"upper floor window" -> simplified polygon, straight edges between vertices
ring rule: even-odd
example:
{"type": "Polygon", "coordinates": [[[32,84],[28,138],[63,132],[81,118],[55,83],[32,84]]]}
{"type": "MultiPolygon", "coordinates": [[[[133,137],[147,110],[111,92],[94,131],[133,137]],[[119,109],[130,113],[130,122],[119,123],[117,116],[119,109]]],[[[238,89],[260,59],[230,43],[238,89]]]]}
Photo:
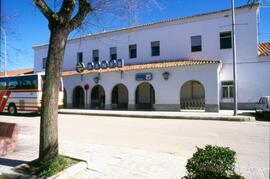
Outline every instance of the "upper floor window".
{"type": "Polygon", "coordinates": [[[191,39],[191,51],[194,52],[201,51],[202,49],[202,45],[201,36],[192,36],[191,39]]]}
{"type": "Polygon", "coordinates": [[[137,58],[137,45],[135,44],[131,45],[129,45],[129,57],[132,58],[137,58]]]}
{"type": "Polygon", "coordinates": [[[83,53],[82,52],[78,52],[77,55],[77,63],[82,63],[83,61],[83,53]]]}
{"type": "Polygon", "coordinates": [[[99,51],[100,50],[96,49],[92,51],[93,61],[94,63],[98,63],[99,61],[99,51]]]}
{"type": "Polygon", "coordinates": [[[222,98],[233,98],[234,96],[234,88],[233,81],[224,81],[224,83],[223,81],[221,85],[222,87],[222,98]]]}
{"type": "Polygon", "coordinates": [[[46,64],[47,58],[43,58],[42,61],[42,68],[45,69],[46,68],[46,64]]]}
{"type": "Polygon", "coordinates": [[[232,48],[232,43],[231,32],[229,31],[227,32],[221,32],[220,35],[220,49],[227,49],[232,48]]]}
{"type": "Polygon", "coordinates": [[[152,56],[159,56],[160,54],[160,42],[158,41],[155,41],[151,42],[151,52],[152,56]]]}
{"type": "Polygon", "coordinates": [[[110,59],[113,60],[117,60],[117,47],[111,47],[110,50],[110,59]]]}

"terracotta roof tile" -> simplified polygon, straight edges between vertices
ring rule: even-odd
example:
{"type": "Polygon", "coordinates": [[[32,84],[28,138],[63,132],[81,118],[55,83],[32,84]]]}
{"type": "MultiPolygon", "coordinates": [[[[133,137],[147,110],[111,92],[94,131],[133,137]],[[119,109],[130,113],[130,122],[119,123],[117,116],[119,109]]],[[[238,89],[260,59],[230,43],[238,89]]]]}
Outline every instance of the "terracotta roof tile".
{"type": "MultiPolygon", "coordinates": [[[[33,69],[22,69],[20,70],[8,71],[7,74],[7,76],[14,76],[18,75],[29,74],[33,73],[33,69]]],[[[0,76],[4,76],[4,72],[2,72],[1,71],[0,76]]]]}
{"type": "MultiPolygon", "coordinates": [[[[93,70],[90,71],[86,70],[82,73],[80,74],[85,74],[102,73],[120,71],[141,70],[148,69],[169,68],[171,67],[186,66],[195,65],[212,64],[216,64],[221,62],[217,60],[178,60],[174,61],[159,62],[143,64],[127,65],[121,68],[109,68],[105,69],[93,70]]],[[[79,73],[75,71],[66,71],[61,74],[64,76],[77,75],[81,73],[79,73]]]]}
{"type": "Polygon", "coordinates": [[[258,50],[259,56],[270,56],[270,42],[266,42],[264,43],[259,43],[258,46],[258,50]]]}

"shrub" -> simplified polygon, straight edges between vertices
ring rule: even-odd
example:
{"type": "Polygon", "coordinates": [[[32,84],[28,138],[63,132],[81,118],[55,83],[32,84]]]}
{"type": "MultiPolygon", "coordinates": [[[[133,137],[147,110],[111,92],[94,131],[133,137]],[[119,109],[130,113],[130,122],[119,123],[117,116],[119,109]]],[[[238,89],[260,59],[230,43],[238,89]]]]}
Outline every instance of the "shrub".
{"type": "Polygon", "coordinates": [[[221,147],[209,145],[206,145],[204,149],[202,148],[198,148],[197,146],[197,151],[194,153],[192,158],[188,159],[187,166],[186,164],[187,173],[188,171],[187,176],[184,176],[183,179],[244,179],[244,177],[235,173],[235,166],[236,160],[235,158],[236,152],[227,147],[221,147]]]}
{"type": "Polygon", "coordinates": [[[38,174],[40,176],[47,176],[45,177],[51,176],[63,170],[67,167],[68,163],[68,162],[67,158],[66,158],[62,156],[59,156],[55,159],[53,159],[48,161],[41,164],[39,169],[38,174]]]}

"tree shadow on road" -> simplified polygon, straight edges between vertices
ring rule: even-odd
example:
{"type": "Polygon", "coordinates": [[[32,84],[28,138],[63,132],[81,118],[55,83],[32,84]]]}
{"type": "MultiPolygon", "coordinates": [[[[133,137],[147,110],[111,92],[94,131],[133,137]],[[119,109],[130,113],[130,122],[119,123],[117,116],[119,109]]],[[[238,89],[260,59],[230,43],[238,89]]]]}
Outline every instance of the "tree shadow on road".
{"type": "Polygon", "coordinates": [[[270,116],[268,113],[267,115],[261,114],[256,114],[255,116],[257,121],[270,122],[270,116]]]}
{"type": "Polygon", "coordinates": [[[25,163],[28,161],[16,160],[14,159],[0,158],[0,165],[14,167],[19,165],[23,163],[25,163]]]}
{"type": "Polygon", "coordinates": [[[269,122],[270,122],[270,113],[257,113],[253,112],[255,113],[242,113],[242,115],[251,116],[255,117],[256,119],[256,121],[269,122]]]}
{"type": "Polygon", "coordinates": [[[23,117],[37,117],[41,115],[38,113],[26,113],[22,114],[22,113],[14,115],[10,115],[7,113],[0,113],[0,116],[8,116],[23,117]]]}

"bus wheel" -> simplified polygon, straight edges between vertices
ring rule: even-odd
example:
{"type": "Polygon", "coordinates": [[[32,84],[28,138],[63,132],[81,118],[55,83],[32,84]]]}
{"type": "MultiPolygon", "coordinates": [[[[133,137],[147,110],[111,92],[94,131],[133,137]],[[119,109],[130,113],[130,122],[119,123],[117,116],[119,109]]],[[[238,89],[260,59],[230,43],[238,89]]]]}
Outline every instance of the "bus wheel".
{"type": "Polygon", "coordinates": [[[10,115],[15,115],[17,112],[16,106],[14,104],[10,104],[8,108],[8,111],[10,115]]]}

